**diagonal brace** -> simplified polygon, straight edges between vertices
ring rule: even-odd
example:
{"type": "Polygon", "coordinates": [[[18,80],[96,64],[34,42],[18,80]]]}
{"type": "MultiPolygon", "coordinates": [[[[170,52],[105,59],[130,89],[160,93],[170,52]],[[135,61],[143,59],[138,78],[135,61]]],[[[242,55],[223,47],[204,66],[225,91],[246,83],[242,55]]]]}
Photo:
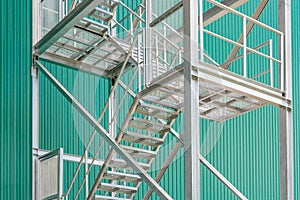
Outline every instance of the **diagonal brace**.
{"type": "Polygon", "coordinates": [[[199,159],[210,171],[211,172],[229,189],[240,199],[243,200],[247,200],[247,198],[235,187],[216,169],[201,155],[199,155],[199,159]]]}
{"type": "Polygon", "coordinates": [[[110,137],[108,133],[97,121],[69,92],[39,61],[35,61],[41,71],[51,82],[64,96],[82,115],[97,131],[109,145],[113,148],[132,169],[142,178],[144,182],[146,182],[151,189],[153,189],[161,199],[172,199],[172,197],[168,195],[160,185],[140,166],[138,164],[130,155],[130,154],[120,147],[120,146],[115,140],[110,137]]]}
{"type": "MultiPolygon", "coordinates": [[[[227,69],[230,67],[231,63],[230,61],[234,59],[239,51],[240,49],[240,47],[238,46],[234,46],[230,53],[225,62],[222,66],[222,68],[227,69]]],[[[262,13],[267,4],[268,4],[269,0],[262,0],[260,3],[252,16],[253,19],[258,19],[262,13]]],[[[246,37],[249,35],[252,30],[254,26],[254,23],[250,21],[247,25],[246,28],[246,37]]],[[[241,34],[238,40],[238,43],[242,44],[243,42],[243,34],[241,34]]]]}

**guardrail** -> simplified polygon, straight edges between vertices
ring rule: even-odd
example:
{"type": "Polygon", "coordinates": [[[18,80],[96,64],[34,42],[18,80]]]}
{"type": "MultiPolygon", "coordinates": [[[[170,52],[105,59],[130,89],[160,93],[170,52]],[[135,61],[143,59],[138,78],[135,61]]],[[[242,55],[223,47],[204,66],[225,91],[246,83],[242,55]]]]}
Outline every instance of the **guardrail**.
{"type": "MultiPolygon", "coordinates": [[[[283,90],[284,86],[284,67],[283,63],[284,53],[283,49],[284,41],[284,37],[283,33],[263,23],[244,14],[225,5],[214,0],[206,0],[209,2],[220,8],[225,10],[233,14],[242,18],[242,27],[243,42],[239,43],[230,39],[208,30],[203,28],[203,32],[224,41],[234,45],[243,49],[242,55],[237,57],[233,60],[228,62],[232,62],[237,59],[243,58],[243,76],[250,78],[254,77],[248,77],[247,70],[247,54],[252,53],[256,54],[269,60],[269,68],[268,72],[270,73],[270,85],[274,88],[273,65],[274,61],[280,65],[281,76],[280,79],[281,80],[280,89],[283,90]],[[280,59],[274,58],[273,53],[273,44],[272,39],[265,43],[254,48],[247,47],[247,22],[252,23],[274,33],[279,36],[280,40],[279,49],[281,49],[280,55],[280,59]],[[269,55],[265,54],[257,50],[260,48],[269,44],[269,55]]],[[[255,74],[254,78],[255,78],[261,75],[266,72],[264,72],[257,76],[255,74]]],[[[223,65],[228,63],[224,63],[223,65]]]]}

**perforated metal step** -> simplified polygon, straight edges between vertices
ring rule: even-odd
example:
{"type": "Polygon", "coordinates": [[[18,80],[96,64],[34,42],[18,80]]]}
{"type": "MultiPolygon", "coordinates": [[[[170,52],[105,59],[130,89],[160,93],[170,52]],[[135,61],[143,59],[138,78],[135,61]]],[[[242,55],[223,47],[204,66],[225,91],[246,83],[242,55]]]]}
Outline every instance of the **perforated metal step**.
{"type": "Polygon", "coordinates": [[[132,194],[136,192],[137,192],[137,188],[136,187],[126,186],[114,184],[104,183],[100,183],[98,189],[104,191],[120,193],[127,194],[132,194]]]}
{"type": "MultiPolygon", "coordinates": [[[[114,167],[120,169],[132,169],[129,166],[124,160],[115,158],[111,160],[109,165],[112,167],[114,167]]],[[[144,163],[139,163],[138,161],[138,163],[143,169],[147,171],[150,167],[150,164],[144,163]]]]}
{"type": "Polygon", "coordinates": [[[148,159],[148,160],[155,157],[156,156],[156,152],[154,151],[144,149],[140,148],[133,147],[129,146],[121,145],[123,149],[124,149],[131,155],[135,157],[141,158],[148,159]]]}
{"type": "Polygon", "coordinates": [[[178,115],[176,111],[164,108],[164,107],[152,105],[153,104],[140,103],[137,108],[136,111],[138,113],[146,115],[155,117],[156,118],[162,119],[169,120],[176,118],[177,118],[178,115]]]}
{"type": "Polygon", "coordinates": [[[144,119],[134,117],[129,123],[129,126],[137,129],[151,131],[151,132],[160,133],[162,134],[170,131],[170,127],[171,126],[167,125],[157,122],[155,122],[144,119]]]}
{"type": "Polygon", "coordinates": [[[150,146],[157,147],[165,142],[164,141],[164,140],[160,138],[152,137],[144,134],[129,132],[127,132],[122,138],[123,141],[131,142],[140,144],[150,146]]]}
{"type": "Polygon", "coordinates": [[[122,198],[110,196],[96,195],[95,195],[94,199],[97,200],[131,200],[127,198],[122,198]]]}
{"type": "Polygon", "coordinates": [[[127,182],[136,182],[141,181],[141,179],[138,175],[126,173],[110,171],[106,171],[103,177],[103,178],[111,180],[115,180],[127,182]]]}

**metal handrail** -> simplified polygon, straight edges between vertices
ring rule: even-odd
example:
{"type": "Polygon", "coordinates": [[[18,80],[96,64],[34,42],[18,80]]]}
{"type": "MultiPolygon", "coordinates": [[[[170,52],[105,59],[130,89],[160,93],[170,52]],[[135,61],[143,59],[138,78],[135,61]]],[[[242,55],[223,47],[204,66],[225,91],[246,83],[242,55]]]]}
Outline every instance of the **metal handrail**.
{"type": "MultiPolygon", "coordinates": [[[[245,55],[243,54],[240,55],[235,57],[227,62],[224,63],[219,66],[223,66],[231,63],[243,57],[245,55]]],[[[270,44],[270,40],[267,41],[253,48],[255,50],[257,50],[261,48],[270,44]]],[[[247,51],[247,54],[252,53],[249,51],[247,51]]]]}
{"type": "MultiPolygon", "coordinates": [[[[178,32],[177,30],[176,30],[171,26],[163,20],[160,22],[164,25],[177,35],[181,38],[183,39],[183,36],[179,33],[178,32]]],[[[155,17],[156,17],[158,16],[153,13],[151,14],[155,17]]]]}
{"type": "Polygon", "coordinates": [[[225,5],[214,0],[206,0],[209,2],[225,10],[241,17],[241,18],[245,18],[249,21],[271,31],[281,36],[282,35],[284,34],[280,31],[276,30],[276,29],[261,22],[240,12],[225,5]]]}
{"type": "MultiPolygon", "coordinates": [[[[203,33],[204,32],[220,39],[230,43],[234,45],[234,46],[238,46],[242,48],[244,47],[244,45],[227,38],[218,34],[205,29],[203,29],[203,33]]],[[[246,47],[247,50],[264,57],[266,58],[274,61],[281,64],[282,62],[282,61],[265,54],[258,51],[252,48],[248,47],[246,47]]]]}

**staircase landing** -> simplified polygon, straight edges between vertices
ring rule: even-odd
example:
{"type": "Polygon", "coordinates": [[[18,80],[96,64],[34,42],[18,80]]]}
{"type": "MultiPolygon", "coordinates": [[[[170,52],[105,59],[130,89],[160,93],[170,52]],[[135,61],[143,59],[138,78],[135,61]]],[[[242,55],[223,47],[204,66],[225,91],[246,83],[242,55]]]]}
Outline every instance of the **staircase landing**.
{"type": "MultiPolygon", "coordinates": [[[[39,57],[60,64],[64,65],[87,72],[92,73],[106,77],[110,77],[120,68],[120,64],[124,61],[129,49],[131,45],[130,40],[118,41],[109,34],[112,31],[110,27],[119,0],[99,0],[95,1],[89,0],[85,0],[76,7],[40,40],[34,47],[34,54],[39,57]]],[[[132,55],[129,60],[130,65],[136,65],[137,55],[137,48],[133,48],[132,55]]]]}
{"type": "MultiPolygon", "coordinates": [[[[290,100],[285,97],[283,92],[278,89],[269,86],[221,68],[205,63],[200,63],[193,66],[193,76],[199,79],[199,117],[211,120],[219,121],[223,121],[269,104],[276,106],[288,108],[290,107],[290,100]]],[[[184,66],[182,64],[154,79],[147,89],[141,92],[141,98],[146,99],[149,101],[178,109],[183,109],[184,91],[184,66]]]]}

